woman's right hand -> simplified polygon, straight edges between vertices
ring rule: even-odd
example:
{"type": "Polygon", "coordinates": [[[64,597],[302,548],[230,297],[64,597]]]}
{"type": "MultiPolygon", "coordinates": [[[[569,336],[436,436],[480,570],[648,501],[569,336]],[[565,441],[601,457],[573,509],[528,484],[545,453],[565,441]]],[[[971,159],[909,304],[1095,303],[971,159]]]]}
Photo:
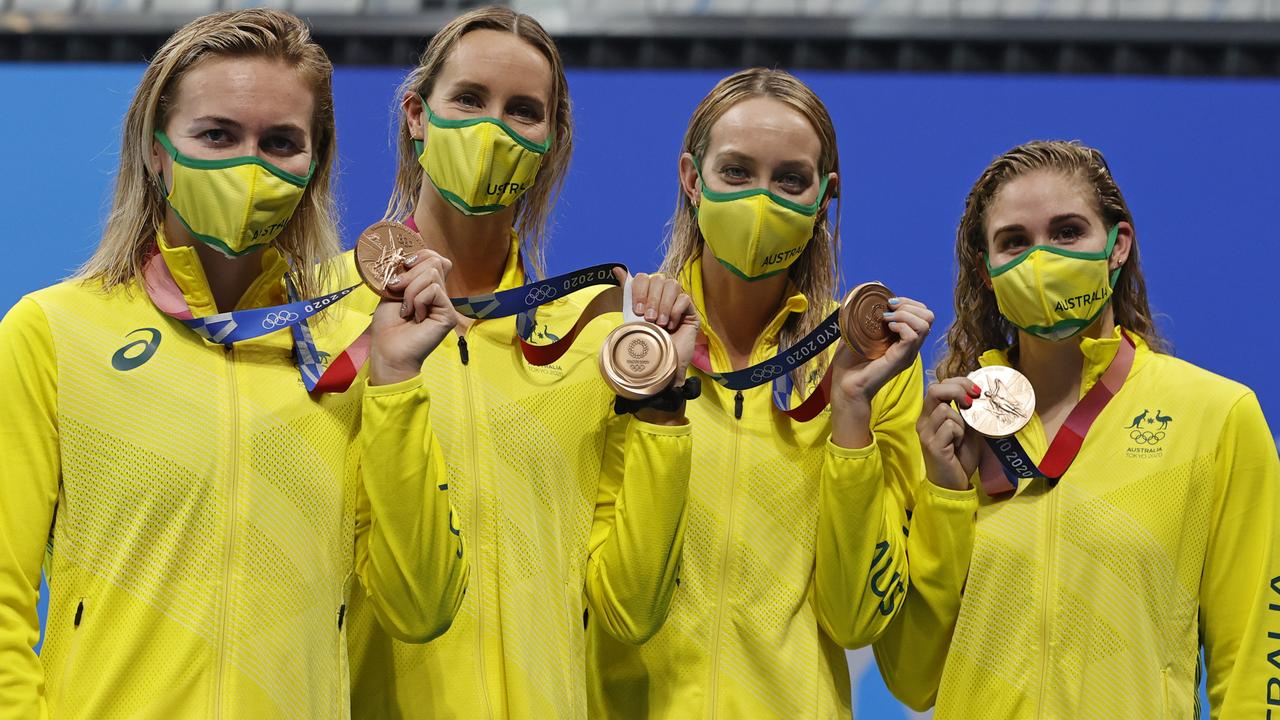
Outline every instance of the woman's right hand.
{"type": "Polygon", "coordinates": [[[970,478],[977,469],[983,442],[982,436],[965,423],[952,403],[968,408],[981,393],[980,389],[967,377],[956,377],[934,383],[928,388],[920,417],[916,425],[922,446],[928,479],[937,486],[955,490],[967,490],[970,486],[970,478]]]}
{"type": "Polygon", "coordinates": [[[372,339],[369,360],[369,385],[395,384],[418,376],[424,360],[456,325],[457,318],[445,286],[445,280],[452,266],[450,260],[430,250],[424,249],[406,263],[403,270],[388,284],[388,288],[402,292],[403,300],[383,300],[374,311],[372,322],[372,339]]]}

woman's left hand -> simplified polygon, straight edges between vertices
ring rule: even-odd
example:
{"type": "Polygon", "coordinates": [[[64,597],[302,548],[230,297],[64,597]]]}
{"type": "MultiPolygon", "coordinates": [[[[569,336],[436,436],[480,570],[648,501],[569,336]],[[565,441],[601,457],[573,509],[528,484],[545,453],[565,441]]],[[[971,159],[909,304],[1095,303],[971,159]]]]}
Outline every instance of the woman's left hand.
{"type": "Polygon", "coordinates": [[[891,309],[885,316],[889,330],[898,336],[882,357],[872,360],[860,359],[843,340],[835,353],[832,382],[833,442],[848,447],[862,447],[869,443],[870,406],[872,399],[892,378],[911,367],[930,331],[935,314],[922,303],[906,297],[898,297],[890,300],[891,309]]]}
{"type": "MultiPolygon", "coordinates": [[[[640,273],[631,278],[633,311],[638,316],[665,329],[671,334],[678,360],[676,376],[673,384],[676,388],[683,384],[692,359],[700,324],[700,320],[691,298],[676,280],[659,275],[640,273]]],[[[626,277],[621,269],[615,269],[615,275],[621,284],[626,277]]]]}

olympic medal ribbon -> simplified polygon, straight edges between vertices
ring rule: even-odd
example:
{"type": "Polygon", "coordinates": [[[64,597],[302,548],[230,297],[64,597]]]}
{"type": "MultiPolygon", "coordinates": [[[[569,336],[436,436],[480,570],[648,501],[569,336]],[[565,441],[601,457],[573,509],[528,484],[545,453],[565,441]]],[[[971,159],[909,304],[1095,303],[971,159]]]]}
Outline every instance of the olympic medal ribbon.
{"type": "Polygon", "coordinates": [[[1003,438],[986,438],[987,448],[980,466],[980,479],[987,494],[993,496],[1015,491],[1020,481],[1043,476],[1053,486],[1064,476],[1078,454],[1089,430],[1110,401],[1120,390],[1128,376],[1136,355],[1135,343],[1125,330],[1121,328],[1121,339],[1115,355],[1102,375],[1072,410],[1054,438],[1040,463],[1033,462],[1019,441],[1013,435],[1003,438]],[[997,472],[997,468],[1003,471],[1003,479],[997,472]]]}
{"type": "Polygon", "coordinates": [[[797,422],[806,422],[817,416],[828,404],[830,395],[831,371],[830,366],[813,392],[796,407],[790,406],[793,387],[791,372],[819,356],[831,345],[841,338],[840,318],[841,310],[837,308],[820,325],[793,345],[767,360],[737,371],[717,372],[711,369],[705,338],[700,339],[692,364],[714,381],[730,390],[741,391],[771,382],[773,403],[778,410],[797,422]]]}
{"type": "Polygon", "coordinates": [[[299,299],[291,279],[284,277],[290,302],[282,305],[225,312],[198,318],[194,316],[160,252],[156,252],[144,262],[143,285],[154,305],[161,311],[177,320],[209,342],[228,346],[290,327],[293,336],[295,360],[307,392],[341,392],[349,387],[368,353],[367,331],[339,356],[340,362],[330,363],[328,369],[322,369],[308,324],[309,319],[339,301],[358,288],[358,284],[309,300],[299,299]]]}

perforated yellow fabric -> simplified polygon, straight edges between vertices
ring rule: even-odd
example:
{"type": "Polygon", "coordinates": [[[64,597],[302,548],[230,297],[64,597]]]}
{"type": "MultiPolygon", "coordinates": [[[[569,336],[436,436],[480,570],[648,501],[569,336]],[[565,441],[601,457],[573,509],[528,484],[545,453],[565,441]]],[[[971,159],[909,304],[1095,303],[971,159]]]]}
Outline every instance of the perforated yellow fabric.
{"type": "MultiPolygon", "coordinates": [[[[651,636],[668,612],[680,556],[691,446],[690,427],[659,427],[612,414],[613,395],[601,378],[595,360],[606,333],[621,320],[613,313],[590,323],[564,357],[542,368],[523,361],[512,318],[476,322],[465,334],[466,362],[462,361],[462,343],[453,337],[424,363],[423,376],[432,393],[431,426],[439,436],[473,569],[466,598],[450,631],[424,646],[410,646],[387,638],[359,602],[352,605],[353,715],[358,718],[585,718],[585,621],[635,643],[651,636]]],[[[592,295],[580,292],[539,309],[538,342],[571,327],[592,295]]],[[[524,282],[514,242],[500,289],[515,287],[524,282]]]]}
{"type": "MultiPolygon", "coordinates": [[[[703,396],[689,405],[689,414],[697,429],[681,583],[666,623],[654,638],[640,647],[624,644],[595,629],[589,647],[593,717],[611,718],[847,718],[851,715],[849,678],[844,649],[869,644],[894,616],[907,589],[908,565],[904,505],[913,506],[924,473],[915,425],[923,397],[919,361],[885,386],[872,402],[874,444],[862,449],[845,450],[830,443],[830,409],[808,423],[796,423],[774,409],[768,385],[744,391],[741,418],[735,418],[735,393],[702,376],[703,396]]],[[[976,496],[938,490],[933,503],[922,502],[911,522],[971,527],[976,496]]],[[[792,313],[805,310],[808,299],[796,293],[765,330],[752,356],[756,362],[776,354],[778,329],[792,313]]],[[[705,317],[699,260],[680,275],[705,317]]],[[[712,367],[728,368],[728,355],[713,331],[705,330],[712,367]]],[[[969,546],[960,543],[937,550],[921,546],[919,554],[956,555],[965,563],[969,546]]]]}
{"type": "MultiPolygon", "coordinates": [[[[1213,718],[1261,718],[1280,713],[1280,639],[1280,460],[1255,397],[1247,388],[1140,345],[1130,377],[1095,422],[1070,470],[1053,489],[1040,480],[1022,484],[1013,498],[997,502],[984,498],[978,515],[974,557],[953,635],[903,632],[900,658],[882,657],[881,666],[898,695],[921,707],[937,695],[937,717],[971,720],[1026,718],[1187,718],[1197,716],[1197,657],[1203,640],[1213,718]]],[[[1119,337],[1082,340],[1086,363],[1082,395],[1115,355],[1119,337]]],[[[1048,446],[1037,418],[1018,436],[1032,458],[1041,457],[1048,446]]],[[[987,353],[982,362],[1008,364],[1000,353],[987,353]]]]}
{"type": "MultiPolygon", "coordinates": [[[[362,464],[359,431],[366,421],[375,427],[426,402],[419,388],[399,399],[383,389],[365,394],[363,382],[347,393],[310,398],[293,363],[288,330],[226,348],[209,344],[155,308],[139,284],[105,293],[91,283],[68,282],[28,295],[0,322],[0,381],[13,415],[0,431],[0,498],[0,718],[347,718],[349,694],[342,613],[357,559],[376,554],[388,570],[366,572],[385,617],[400,620],[399,633],[440,632],[461,594],[466,572],[448,522],[448,498],[428,471],[409,479],[389,473],[376,459],[362,464]],[[41,656],[35,656],[37,587],[47,539],[51,539],[49,616],[41,656]],[[395,484],[397,502],[417,502],[411,519],[389,506],[382,484],[395,484]],[[422,594],[441,598],[426,617],[417,608],[422,594]],[[411,536],[406,527],[433,528],[434,537],[411,536]],[[379,519],[357,528],[358,516],[379,519]]],[[[194,255],[187,247],[164,255],[196,315],[209,314],[211,299],[194,255]]],[[[316,327],[318,348],[336,353],[367,325],[367,315],[340,304],[316,327]]],[[[241,308],[283,302],[279,257],[262,268],[273,280],[254,284],[241,308]]],[[[339,279],[354,277],[348,261],[339,279]]],[[[386,454],[373,440],[364,447],[386,454]]]]}

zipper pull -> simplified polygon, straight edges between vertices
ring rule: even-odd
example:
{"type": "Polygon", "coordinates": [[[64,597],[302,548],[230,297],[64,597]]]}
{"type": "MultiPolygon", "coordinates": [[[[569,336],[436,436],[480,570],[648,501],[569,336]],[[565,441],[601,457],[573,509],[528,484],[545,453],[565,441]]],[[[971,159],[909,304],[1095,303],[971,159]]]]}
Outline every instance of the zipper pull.
{"type": "Polygon", "coordinates": [[[341,604],[338,614],[337,626],[339,630],[342,630],[345,613],[345,604],[341,604]]]}
{"type": "Polygon", "coordinates": [[[742,419],[744,397],[740,389],[736,393],[734,399],[734,411],[735,419],[742,419]]]}
{"type": "Polygon", "coordinates": [[[78,604],[73,623],[73,628],[77,628],[80,626],[82,619],[84,606],[83,599],[78,604]]]}
{"type": "Polygon", "coordinates": [[[466,366],[469,362],[469,353],[467,343],[464,336],[458,335],[458,347],[462,364],[466,366]]]}

